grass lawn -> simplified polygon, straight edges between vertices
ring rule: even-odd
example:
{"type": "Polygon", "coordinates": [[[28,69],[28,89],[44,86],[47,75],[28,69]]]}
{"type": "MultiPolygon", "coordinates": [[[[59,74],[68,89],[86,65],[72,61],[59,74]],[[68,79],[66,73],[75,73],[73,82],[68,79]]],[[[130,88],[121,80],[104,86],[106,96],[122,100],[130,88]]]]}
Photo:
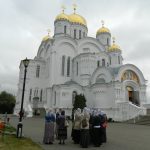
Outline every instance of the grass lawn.
{"type": "Polygon", "coordinates": [[[9,124],[5,126],[5,133],[8,133],[6,134],[2,137],[2,134],[0,134],[0,150],[42,150],[42,149],[38,144],[34,143],[31,139],[25,138],[16,138],[15,132],[16,134],[16,129],[11,126],[9,124]],[[12,134],[13,133],[15,134],[12,134]]]}
{"type": "Polygon", "coordinates": [[[38,145],[35,143],[33,143],[31,139],[23,138],[18,139],[15,135],[4,135],[4,139],[3,140],[1,134],[0,137],[1,135],[0,140],[0,150],[42,150],[42,148],[38,145]]]}

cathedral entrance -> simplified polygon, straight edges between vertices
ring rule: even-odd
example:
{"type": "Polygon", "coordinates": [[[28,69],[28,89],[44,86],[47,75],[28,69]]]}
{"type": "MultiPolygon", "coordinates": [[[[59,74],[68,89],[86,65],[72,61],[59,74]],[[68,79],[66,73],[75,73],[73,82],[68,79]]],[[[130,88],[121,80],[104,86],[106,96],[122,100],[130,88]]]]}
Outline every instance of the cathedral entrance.
{"type": "Polygon", "coordinates": [[[139,91],[134,91],[134,88],[130,87],[132,86],[128,86],[126,87],[128,95],[128,100],[132,103],[138,106],[139,106],[140,102],[139,104],[139,91]]]}

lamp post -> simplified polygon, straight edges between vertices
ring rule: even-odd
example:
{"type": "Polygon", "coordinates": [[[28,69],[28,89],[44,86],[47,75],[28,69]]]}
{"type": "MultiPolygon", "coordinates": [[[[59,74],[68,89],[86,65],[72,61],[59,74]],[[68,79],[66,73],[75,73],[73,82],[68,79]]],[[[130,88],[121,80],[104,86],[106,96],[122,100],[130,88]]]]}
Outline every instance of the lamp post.
{"type": "Polygon", "coordinates": [[[24,98],[25,85],[26,79],[27,68],[29,64],[29,59],[25,58],[27,59],[22,60],[23,63],[25,68],[24,69],[24,73],[23,88],[22,93],[21,106],[19,114],[19,122],[17,126],[17,138],[21,138],[22,136],[22,127],[23,129],[22,119],[24,112],[23,108],[24,98]]]}

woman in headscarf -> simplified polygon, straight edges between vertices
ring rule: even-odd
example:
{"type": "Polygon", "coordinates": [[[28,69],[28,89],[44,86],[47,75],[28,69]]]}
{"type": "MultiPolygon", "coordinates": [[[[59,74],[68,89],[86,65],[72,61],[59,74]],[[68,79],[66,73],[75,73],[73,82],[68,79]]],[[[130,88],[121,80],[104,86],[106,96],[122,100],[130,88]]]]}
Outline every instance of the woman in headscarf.
{"type": "Polygon", "coordinates": [[[45,121],[45,130],[44,134],[43,143],[48,144],[53,144],[54,140],[54,128],[55,116],[53,112],[52,113],[52,109],[49,109],[47,113],[46,112],[45,121]]]}
{"type": "Polygon", "coordinates": [[[90,117],[89,110],[85,107],[83,110],[83,112],[81,124],[81,134],[80,143],[81,147],[86,148],[88,147],[90,141],[89,137],[90,139],[89,132],[89,123],[90,117]]]}
{"type": "Polygon", "coordinates": [[[99,115],[99,112],[95,110],[94,112],[93,121],[93,134],[92,132],[93,136],[92,139],[93,137],[92,141],[95,147],[99,147],[101,144],[101,119],[99,115]]]}
{"type": "Polygon", "coordinates": [[[66,119],[65,115],[65,111],[63,111],[62,110],[61,115],[59,115],[57,120],[58,130],[58,134],[59,144],[65,144],[65,139],[67,139],[67,126],[65,124],[66,119]]]}
{"type": "Polygon", "coordinates": [[[72,138],[75,144],[79,144],[80,143],[80,139],[81,125],[82,116],[81,115],[81,109],[79,108],[78,107],[74,114],[74,116],[73,129],[72,133],[73,131],[72,138]]]}

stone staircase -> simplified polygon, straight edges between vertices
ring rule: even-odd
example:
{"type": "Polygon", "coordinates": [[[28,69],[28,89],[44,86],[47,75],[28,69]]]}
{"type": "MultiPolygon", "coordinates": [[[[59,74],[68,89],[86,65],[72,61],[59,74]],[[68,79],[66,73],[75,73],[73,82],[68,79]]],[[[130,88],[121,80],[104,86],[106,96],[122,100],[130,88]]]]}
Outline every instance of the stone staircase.
{"type": "Polygon", "coordinates": [[[141,117],[141,115],[137,117],[136,117],[133,119],[127,120],[129,121],[125,121],[125,123],[128,123],[142,125],[146,125],[150,126],[150,109],[147,109],[147,115],[142,115],[141,117]]]}

